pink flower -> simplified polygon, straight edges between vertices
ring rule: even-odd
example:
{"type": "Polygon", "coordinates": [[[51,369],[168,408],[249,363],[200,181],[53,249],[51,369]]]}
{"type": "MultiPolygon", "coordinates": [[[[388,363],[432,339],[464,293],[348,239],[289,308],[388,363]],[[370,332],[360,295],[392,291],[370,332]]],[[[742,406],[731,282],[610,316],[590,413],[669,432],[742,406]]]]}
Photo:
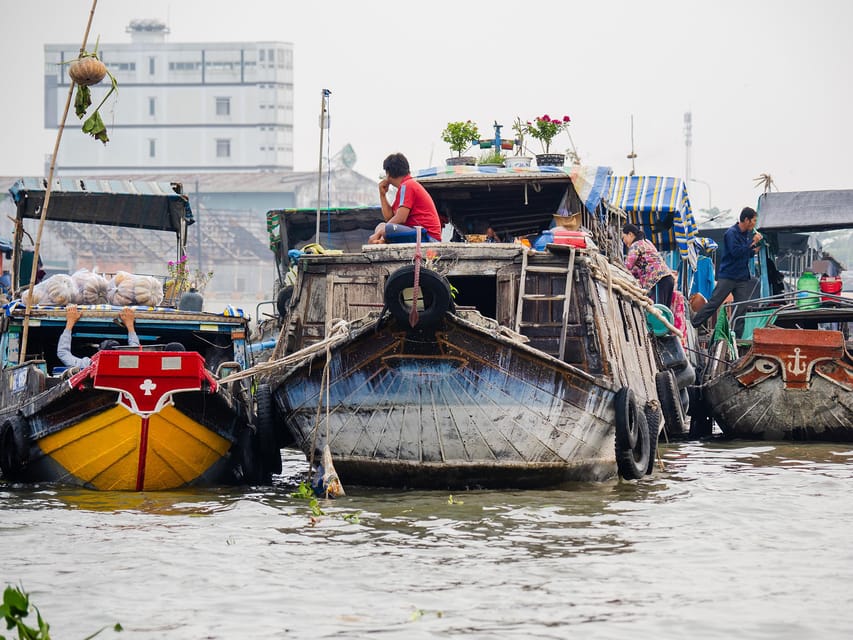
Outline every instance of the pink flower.
{"type": "Polygon", "coordinates": [[[570,117],[567,115],[566,114],[563,118],[563,122],[570,122],[570,117]]]}
{"type": "Polygon", "coordinates": [[[546,122],[548,122],[550,121],[550,117],[546,114],[540,118],[540,119],[546,122]]]}

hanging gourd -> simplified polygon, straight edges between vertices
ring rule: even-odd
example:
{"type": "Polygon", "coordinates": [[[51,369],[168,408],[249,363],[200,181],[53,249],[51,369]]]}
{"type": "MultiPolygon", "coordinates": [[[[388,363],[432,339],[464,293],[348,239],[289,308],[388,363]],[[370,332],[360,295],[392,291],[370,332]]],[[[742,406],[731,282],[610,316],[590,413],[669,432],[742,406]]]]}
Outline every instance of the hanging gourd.
{"type": "Polygon", "coordinates": [[[98,57],[96,42],[95,50],[91,52],[83,52],[75,59],[69,62],[69,75],[71,79],[77,86],[74,103],[77,117],[83,119],[92,103],[91,94],[89,87],[99,83],[108,75],[112,86],[98,106],[83,123],[82,128],[83,132],[90,135],[106,144],[109,140],[106,129],[99,111],[107,99],[117,88],[117,83],[115,78],[109,71],[106,66],[98,57]]]}

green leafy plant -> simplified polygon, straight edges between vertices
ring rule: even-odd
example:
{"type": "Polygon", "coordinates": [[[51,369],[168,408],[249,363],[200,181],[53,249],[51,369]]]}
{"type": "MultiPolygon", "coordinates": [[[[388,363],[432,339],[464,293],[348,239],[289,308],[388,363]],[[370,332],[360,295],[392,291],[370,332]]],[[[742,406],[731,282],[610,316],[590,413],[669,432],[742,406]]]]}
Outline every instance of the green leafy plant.
{"type": "Polygon", "coordinates": [[[462,152],[479,139],[479,133],[477,125],[468,119],[466,122],[449,122],[442,133],[442,140],[447,143],[452,151],[456,152],[458,157],[461,157],[462,152]]]}
{"type": "MultiPolygon", "coordinates": [[[[22,586],[20,588],[7,586],[3,595],[3,601],[0,605],[0,616],[4,619],[8,630],[16,629],[18,636],[18,640],[50,640],[50,626],[42,617],[37,607],[30,604],[29,596],[24,590],[22,586]],[[35,612],[37,628],[28,626],[24,621],[31,611],[35,612]]],[[[83,640],[90,640],[109,627],[104,627],[93,634],[88,636],[83,640]]],[[[117,622],[112,628],[115,632],[121,632],[124,628],[117,622]]],[[[6,636],[0,635],[0,640],[6,640],[6,636]]]]}
{"type": "Polygon", "coordinates": [[[479,159],[479,164],[483,165],[486,164],[495,164],[502,165],[507,157],[498,150],[492,150],[487,152],[483,153],[479,159]]]}
{"type": "MultiPolygon", "coordinates": [[[[83,123],[82,128],[83,132],[90,135],[106,144],[109,140],[106,127],[100,114],[100,109],[111,95],[117,91],[117,80],[100,60],[97,51],[98,46],[97,42],[93,52],[83,52],[78,57],[68,63],[73,66],[88,59],[97,61],[111,81],[111,87],[100,103],[83,123]]],[[[78,118],[83,119],[92,103],[91,92],[88,84],[82,84],[78,82],[74,101],[75,111],[78,118]]],[[[71,79],[74,80],[74,74],[71,79]]]]}
{"type": "Polygon", "coordinates": [[[524,127],[524,133],[540,141],[546,154],[550,152],[550,145],[555,136],[561,132],[567,129],[570,123],[570,118],[567,114],[561,119],[552,119],[546,114],[536,118],[534,122],[528,121],[524,127]]]}

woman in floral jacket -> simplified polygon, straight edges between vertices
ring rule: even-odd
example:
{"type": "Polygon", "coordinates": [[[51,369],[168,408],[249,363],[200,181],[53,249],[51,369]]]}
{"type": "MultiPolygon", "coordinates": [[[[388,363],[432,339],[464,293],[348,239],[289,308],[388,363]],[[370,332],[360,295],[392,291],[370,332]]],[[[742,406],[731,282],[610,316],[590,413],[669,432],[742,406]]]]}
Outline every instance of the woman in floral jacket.
{"type": "Polygon", "coordinates": [[[675,283],[671,270],[653,244],[645,239],[644,232],[637,226],[631,223],[626,223],[622,230],[622,239],[628,250],[625,262],[625,266],[639,282],[641,287],[647,291],[647,295],[653,302],[663,304],[671,308],[675,283]]]}

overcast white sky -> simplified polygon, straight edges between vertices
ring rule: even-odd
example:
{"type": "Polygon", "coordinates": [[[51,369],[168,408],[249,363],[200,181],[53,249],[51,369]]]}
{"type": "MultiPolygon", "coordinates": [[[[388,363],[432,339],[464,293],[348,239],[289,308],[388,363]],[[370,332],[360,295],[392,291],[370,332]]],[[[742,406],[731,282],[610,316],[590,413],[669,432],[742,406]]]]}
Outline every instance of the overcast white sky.
{"type": "MultiPolygon", "coordinates": [[[[125,26],[133,18],[159,18],[168,22],[171,42],[279,40],[294,43],[295,107],[295,169],[315,171],[318,159],[320,91],[331,89],[332,151],[351,142],[359,159],[354,169],[370,177],[380,175],[382,159],[393,150],[406,153],[414,169],[441,163],[451,154],[439,136],[447,121],[472,119],[486,132],[495,119],[508,126],[517,114],[526,120],[542,114],[571,116],[571,135],[585,165],[610,165],[618,175],[630,172],[630,119],[633,114],[637,174],[685,175],[684,112],[693,112],[692,176],[701,181],[690,185],[694,208],[714,207],[738,209],[754,204],[759,193],[752,180],[763,172],[771,174],[780,191],[851,187],[853,164],[853,2],[846,0],[660,0],[523,2],[500,0],[434,0],[427,2],[352,0],[145,0],[98,0],[90,41],[128,42],[125,26]]],[[[6,86],[0,105],[0,176],[42,175],[45,155],[53,148],[56,133],[43,129],[43,44],[81,42],[92,0],[0,0],[0,53],[6,86]]],[[[65,135],[82,135],[71,113],[65,135]]],[[[554,146],[569,146],[563,133],[554,146]]],[[[121,95],[114,116],[121,119],[121,95]]]]}

